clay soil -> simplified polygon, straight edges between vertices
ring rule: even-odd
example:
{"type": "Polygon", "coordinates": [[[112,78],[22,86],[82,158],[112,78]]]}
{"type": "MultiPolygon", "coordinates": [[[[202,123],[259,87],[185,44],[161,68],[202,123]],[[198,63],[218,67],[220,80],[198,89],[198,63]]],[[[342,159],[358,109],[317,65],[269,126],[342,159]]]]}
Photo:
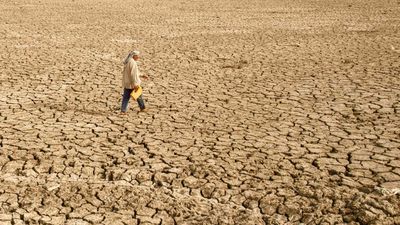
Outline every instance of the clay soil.
{"type": "Polygon", "coordinates": [[[391,224],[400,224],[400,196],[395,191],[400,185],[400,4],[397,0],[189,0],[11,0],[0,0],[0,224],[161,224],[165,225],[204,224],[391,224]],[[143,81],[144,96],[149,111],[139,114],[137,103],[131,102],[128,115],[120,115],[122,60],[132,48],[141,51],[140,69],[149,79],[143,81]]]}

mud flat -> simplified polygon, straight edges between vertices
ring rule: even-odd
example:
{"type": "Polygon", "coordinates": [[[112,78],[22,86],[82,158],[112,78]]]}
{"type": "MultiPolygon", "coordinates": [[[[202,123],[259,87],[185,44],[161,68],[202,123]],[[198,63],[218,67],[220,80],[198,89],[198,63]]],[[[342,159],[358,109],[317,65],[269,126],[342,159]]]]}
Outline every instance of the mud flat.
{"type": "Polygon", "coordinates": [[[37,1],[16,0],[0,2],[0,224],[264,224],[400,224],[400,199],[396,191],[400,186],[400,1],[329,1],[306,0],[298,1],[250,0],[245,3],[237,0],[171,1],[142,0],[132,1],[107,0],[37,1]],[[127,117],[118,115],[121,98],[120,78],[123,58],[134,47],[142,52],[141,70],[152,78],[144,83],[145,98],[149,109],[148,113],[138,114],[138,107],[132,103],[127,117]]]}

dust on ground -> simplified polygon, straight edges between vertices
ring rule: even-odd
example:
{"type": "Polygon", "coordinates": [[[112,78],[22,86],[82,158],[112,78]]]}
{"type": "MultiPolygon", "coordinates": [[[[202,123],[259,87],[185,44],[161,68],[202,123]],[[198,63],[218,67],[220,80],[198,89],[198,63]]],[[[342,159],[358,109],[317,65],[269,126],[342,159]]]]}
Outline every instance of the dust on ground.
{"type": "Polygon", "coordinates": [[[397,191],[400,186],[400,34],[400,2],[393,0],[378,1],[256,0],[245,1],[231,0],[204,1],[108,0],[36,1],[15,0],[0,2],[0,224],[294,224],[400,224],[400,203],[397,191]],[[131,49],[141,50],[141,71],[151,79],[144,82],[145,98],[149,112],[138,114],[137,104],[132,101],[128,116],[120,116],[122,60],[131,49]]]}

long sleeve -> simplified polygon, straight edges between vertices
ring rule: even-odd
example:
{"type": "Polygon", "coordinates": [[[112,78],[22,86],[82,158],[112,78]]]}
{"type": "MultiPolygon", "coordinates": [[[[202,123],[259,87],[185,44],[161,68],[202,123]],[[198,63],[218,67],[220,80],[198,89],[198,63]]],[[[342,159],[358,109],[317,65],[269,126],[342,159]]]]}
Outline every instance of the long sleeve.
{"type": "Polygon", "coordinates": [[[123,74],[122,85],[124,88],[131,89],[134,84],[136,86],[141,84],[140,75],[140,73],[136,62],[132,59],[130,59],[128,63],[124,66],[123,74]]]}
{"type": "Polygon", "coordinates": [[[132,65],[131,69],[130,74],[132,78],[132,81],[135,86],[137,86],[141,84],[140,75],[137,63],[133,60],[131,61],[132,65]]]}

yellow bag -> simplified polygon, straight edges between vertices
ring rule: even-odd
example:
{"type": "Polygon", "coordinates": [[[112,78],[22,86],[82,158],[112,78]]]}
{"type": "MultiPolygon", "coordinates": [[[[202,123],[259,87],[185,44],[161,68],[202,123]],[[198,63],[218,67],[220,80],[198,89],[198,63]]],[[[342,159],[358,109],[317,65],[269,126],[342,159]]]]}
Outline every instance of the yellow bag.
{"type": "Polygon", "coordinates": [[[137,100],[141,95],[142,93],[142,89],[140,85],[135,93],[135,91],[132,91],[131,96],[134,100],[137,100]]]}

